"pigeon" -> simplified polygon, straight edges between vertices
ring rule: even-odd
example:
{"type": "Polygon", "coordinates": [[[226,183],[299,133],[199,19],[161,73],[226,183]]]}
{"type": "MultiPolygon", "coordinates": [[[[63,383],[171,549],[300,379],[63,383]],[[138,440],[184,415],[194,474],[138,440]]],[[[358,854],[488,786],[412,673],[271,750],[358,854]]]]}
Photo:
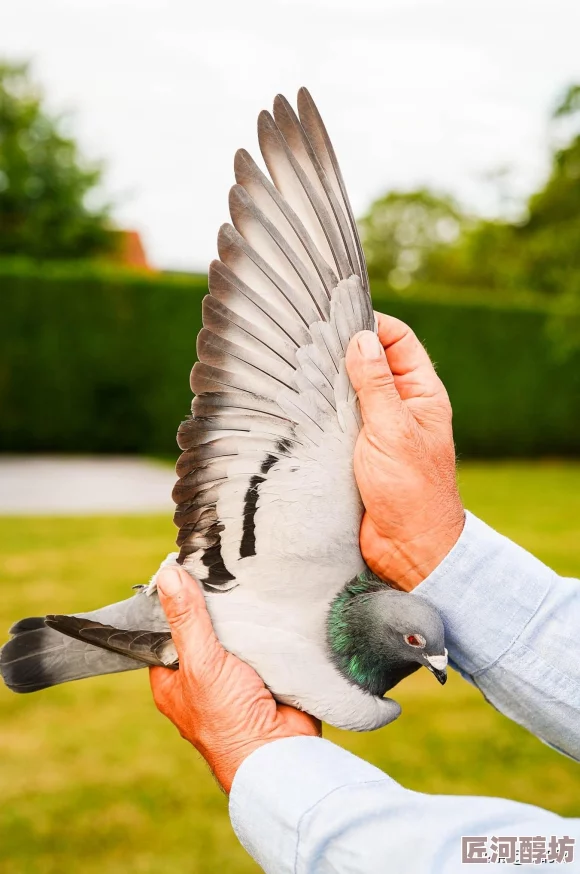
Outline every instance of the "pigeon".
{"type": "MultiPolygon", "coordinates": [[[[359,534],[363,506],[353,473],[353,450],[362,424],[357,400],[344,365],[350,339],[361,330],[376,331],[365,259],[343,178],[327,130],[308,90],[299,89],[296,112],[282,95],[275,97],[272,114],[262,110],[258,120],[259,145],[270,179],[243,148],[234,155],[235,184],[228,195],[231,221],[218,231],[218,255],[209,268],[209,294],[203,300],[203,327],[197,338],[197,359],[191,375],[192,415],[179,427],[175,519],[179,552],[170,554],[160,566],[182,566],[201,586],[216,634],[226,649],[254,667],[278,701],[301,709],[339,728],[362,731],[380,728],[398,717],[401,707],[385,693],[423,665],[444,684],[447,662],[442,620],[434,607],[417,595],[400,592],[373,575],[360,553],[359,534]]],[[[178,668],[178,658],[157,593],[156,574],[129,599],[92,612],[27,618],[15,624],[0,654],[0,671],[6,685],[15,692],[31,692],[71,680],[155,665],[178,668]]]]}

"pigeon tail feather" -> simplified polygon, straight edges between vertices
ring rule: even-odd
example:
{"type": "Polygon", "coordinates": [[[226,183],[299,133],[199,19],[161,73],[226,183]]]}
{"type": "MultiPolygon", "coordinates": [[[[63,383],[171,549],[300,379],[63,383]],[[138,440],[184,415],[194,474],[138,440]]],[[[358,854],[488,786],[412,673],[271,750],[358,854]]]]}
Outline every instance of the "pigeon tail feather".
{"type": "Polygon", "coordinates": [[[144,588],[130,599],[84,614],[25,618],[11,628],[12,637],[0,650],[0,674],[8,688],[17,693],[32,692],[77,679],[133,670],[150,665],[173,666],[177,659],[169,633],[168,624],[156,594],[144,588]]]}
{"type": "Polygon", "coordinates": [[[24,625],[28,620],[22,620],[23,630],[19,631],[0,649],[0,674],[7,687],[17,693],[27,693],[37,691],[69,681],[130,670],[146,666],[134,659],[100,649],[90,644],[76,640],[46,626],[42,617],[38,627],[29,630],[24,625]]]}

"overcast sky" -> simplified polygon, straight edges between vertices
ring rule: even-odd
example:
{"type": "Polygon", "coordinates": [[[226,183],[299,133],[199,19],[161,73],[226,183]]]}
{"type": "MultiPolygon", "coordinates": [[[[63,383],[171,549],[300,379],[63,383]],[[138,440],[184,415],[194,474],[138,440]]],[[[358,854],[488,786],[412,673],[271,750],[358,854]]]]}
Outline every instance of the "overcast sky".
{"type": "Polygon", "coordinates": [[[227,191],[233,180],[232,155],[240,145],[257,154],[255,118],[279,90],[292,100],[299,85],[307,85],[317,101],[333,139],[357,215],[382,191],[425,184],[454,193],[469,207],[488,212],[498,208],[498,184],[489,175],[501,168],[513,169],[507,187],[521,196],[546,174],[549,111],[567,83],[580,80],[580,2],[574,0],[222,0],[21,0],[3,3],[0,13],[0,56],[33,59],[35,72],[45,87],[51,108],[75,111],[73,129],[87,154],[107,159],[106,190],[118,201],[115,214],[120,224],[141,230],[151,260],[159,267],[203,269],[215,254],[216,229],[227,217],[227,191]]]}

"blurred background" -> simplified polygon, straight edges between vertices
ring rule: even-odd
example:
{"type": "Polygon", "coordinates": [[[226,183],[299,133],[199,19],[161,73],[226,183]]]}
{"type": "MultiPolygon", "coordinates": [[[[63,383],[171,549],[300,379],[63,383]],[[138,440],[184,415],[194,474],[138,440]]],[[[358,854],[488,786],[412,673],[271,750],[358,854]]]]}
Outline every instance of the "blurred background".
{"type": "MultiPolygon", "coordinates": [[[[130,586],[147,580],[172,546],[171,499],[176,430],[191,403],[188,380],[218,226],[226,219],[234,150],[242,145],[258,157],[255,118],[279,90],[291,98],[304,83],[316,98],[335,144],[362,232],[376,307],[407,320],[427,346],[453,401],[461,487],[467,506],[564,574],[580,577],[580,57],[577,50],[580,8],[575,0],[470,0],[250,0],[201,6],[180,0],[19,0],[0,15],[0,629],[24,615],[87,609],[125,596],[130,586]]],[[[145,673],[86,681],[19,699],[0,688],[0,871],[13,874],[157,872],[257,871],[231,834],[225,801],[201,762],[152,707],[145,673]]],[[[364,737],[329,730],[326,735],[372,761],[411,788],[433,792],[502,795],[579,816],[578,769],[493,711],[474,690],[456,677],[442,690],[417,674],[396,691],[405,711],[396,725],[364,737]]]]}

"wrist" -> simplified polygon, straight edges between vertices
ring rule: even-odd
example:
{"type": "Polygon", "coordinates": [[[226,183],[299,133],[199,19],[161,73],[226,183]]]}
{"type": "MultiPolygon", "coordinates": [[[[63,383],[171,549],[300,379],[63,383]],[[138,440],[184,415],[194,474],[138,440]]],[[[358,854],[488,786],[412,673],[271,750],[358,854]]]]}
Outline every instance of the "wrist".
{"type": "Polygon", "coordinates": [[[209,748],[203,748],[200,744],[197,748],[206,760],[217,780],[227,794],[229,794],[233,781],[238,770],[245,760],[262,747],[279,740],[302,736],[321,737],[321,726],[319,721],[307,714],[285,705],[277,705],[278,716],[284,715],[283,720],[269,730],[257,736],[244,738],[242,733],[225,741],[218,747],[214,744],[209,748]]]}
{"type": "Polygon", "coordinates": [[[236,773],[246,759],[263,746],[276,740],[275,737],[261,740],[244,743],[231,749],[211,753],[200,751],[207,762],[213,774],[225,793],[229,795],[236,773]]]}
{"type": "Polygon", "coordinates": [[[368,562],[374,572],[400,590],[411,591],[426,579],[443,561],[459,540],[465,524],[465,510],[459,505],[430,527],[422,529],[419,533],[413,532],[396,539],[381,537],[382,548],[371,548],[367,553],[372,557],[368,562]]]}

